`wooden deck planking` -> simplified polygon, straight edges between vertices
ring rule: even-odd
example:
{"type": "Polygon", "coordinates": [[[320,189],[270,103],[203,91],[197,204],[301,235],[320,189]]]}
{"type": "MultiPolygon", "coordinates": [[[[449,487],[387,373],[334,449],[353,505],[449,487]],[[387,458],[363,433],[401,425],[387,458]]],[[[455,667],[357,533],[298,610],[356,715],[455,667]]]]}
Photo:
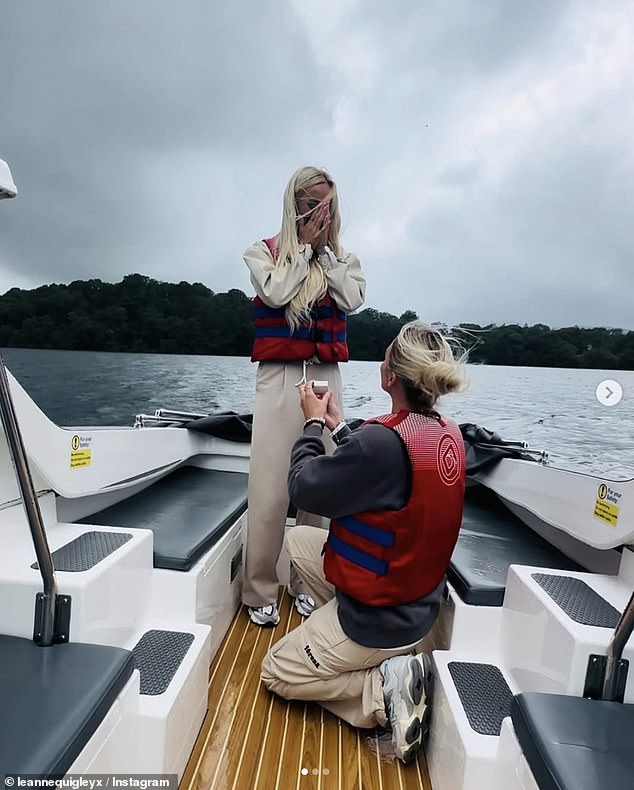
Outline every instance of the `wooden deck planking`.
{"type": "Polygon", "coordinates": [[[388,762],[367,746],[367,739],[373,737],[373,731],[353,728],[315,703],[288,702],[268,692],[260,681],[260,663],[272,644],[301,622],[290,597],[283,591],[280,603],[280,624],[274,629],[259,628],[251,624],[244,608],[238,612],[211,666],[208,690],[209,709],[180,785],[180,790],[432,790],[423,755],[413,765],[405,766],[398,761],[388,762]]]}

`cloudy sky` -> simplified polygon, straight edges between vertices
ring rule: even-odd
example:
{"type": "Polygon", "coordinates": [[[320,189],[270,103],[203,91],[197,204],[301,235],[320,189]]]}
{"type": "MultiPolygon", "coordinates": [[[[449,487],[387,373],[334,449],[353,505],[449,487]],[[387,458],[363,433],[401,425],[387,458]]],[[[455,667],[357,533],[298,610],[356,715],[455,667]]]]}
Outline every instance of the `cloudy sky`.
{"type": "Polygon", "coordinates": [[[134,271],[168,282],[199,281],[218,293],[234,287],[252,293],[242,253],[246,245],[279,229],[282,191],[290,174],[304,163],[328,167],[338,184],[343,206],[344,246],[358,254],[368,278],[367,305],[396,314],[411,308],[430,321],[634,327],[634,0],[267,0],[92,0],[15,0],[3,3],[0,15],[0,157],[9,162],[20,193],[17,200],[0,203],[0,290],[92,278],[113,282],[134,271]]]}

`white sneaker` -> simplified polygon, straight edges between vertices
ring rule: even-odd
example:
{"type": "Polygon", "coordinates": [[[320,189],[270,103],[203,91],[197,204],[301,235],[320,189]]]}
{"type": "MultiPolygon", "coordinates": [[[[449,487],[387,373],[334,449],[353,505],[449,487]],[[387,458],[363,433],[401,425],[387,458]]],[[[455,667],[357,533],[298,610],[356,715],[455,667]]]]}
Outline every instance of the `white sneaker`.
{"type": "Polygon", "coordinates": [[[431,685],[431,662],[427,654],[421,654],[393,657],[382,662],[380,668],[383,678],[383,693],[387,712],[392,731],[392,741],[396,756],[405,763],[411,762],[422,747],[429,732],[430,709],[426,707],[431,685]]]}
{"type": "Polygon", "coordinates": [[[295,598],[294,604],[297,611],[302,617],[309,617],[317,606],[313,598],[309,594],[300,593],[295,598]]]}
{"type": "Polygon", "coordinates": [[[254,623],[260,626],[276,626],[280,620],[277,603],[273,603],[262,607],[248,607],[248,612],[250,620],[254,623]]]}

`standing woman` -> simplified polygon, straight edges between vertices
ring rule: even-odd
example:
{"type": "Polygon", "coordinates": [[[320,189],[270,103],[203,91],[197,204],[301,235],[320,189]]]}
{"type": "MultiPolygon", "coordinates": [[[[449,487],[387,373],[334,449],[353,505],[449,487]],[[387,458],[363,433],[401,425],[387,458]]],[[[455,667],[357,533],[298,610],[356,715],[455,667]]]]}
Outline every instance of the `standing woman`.
{"type": "MultiPolygon", "coordinates": [[[[346,314],[364,304],[365,282],[357,256],[344,251],[339,245],[340,218],[336,185],[327,171],[305,166],[291,176],[284,192],[282,226],[278,235],[253,244],[244,254],[256,295],[254,300],[255,332],[252,361],[258,361],[248,492],[248,533],[242,601],[249,607],[249,618],[259,626],[273,626],[279,623],[277,562],[283,544],[285,523],[289,502],[287,484],[291,447],[302,428],[303,417],[297,408],[297,385],[303,380],[327,380],[338,407],[342,410],[341,379],[337,363],[349,360],[346,338],[346,314]]],[[[297,523],[310,523],[311,517],[298,512],[297,523]]]]}

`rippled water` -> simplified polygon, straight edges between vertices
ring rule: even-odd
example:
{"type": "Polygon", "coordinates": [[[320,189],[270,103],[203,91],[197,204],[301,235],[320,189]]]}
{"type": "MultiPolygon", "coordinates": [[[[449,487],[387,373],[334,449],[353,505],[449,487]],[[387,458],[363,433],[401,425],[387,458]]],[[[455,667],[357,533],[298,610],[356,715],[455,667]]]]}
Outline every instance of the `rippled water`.
{"type": "MultiPolygon", "coordinates": [[[[478,365],[467,367],[468,389],[463,393],[446,397],[439,409],[460,422],[476,422],[500,433],[507,440],[527,440],[531,447],[548,450],[553,465],[581,469],[615,479],[634,477],[634,372],[510,367],[478,365]],[[594,394],[598,383],[605,379],[616,379],[623,387],[623,400],[611,408],[600,405],[594,394]]],[[[159,406],[204,413],[227,410],[252,412],[256,366],[243,357],[217,357],[8,349],[2,352],[8,368],[50,419],[61,425],[132,425],[137,412],[152,414],[159,406]]],[[[352,362],[342,366],[345,416],[365,418],[388,410],[389,400],[379,387],[379,362],[352,362]]]]}

